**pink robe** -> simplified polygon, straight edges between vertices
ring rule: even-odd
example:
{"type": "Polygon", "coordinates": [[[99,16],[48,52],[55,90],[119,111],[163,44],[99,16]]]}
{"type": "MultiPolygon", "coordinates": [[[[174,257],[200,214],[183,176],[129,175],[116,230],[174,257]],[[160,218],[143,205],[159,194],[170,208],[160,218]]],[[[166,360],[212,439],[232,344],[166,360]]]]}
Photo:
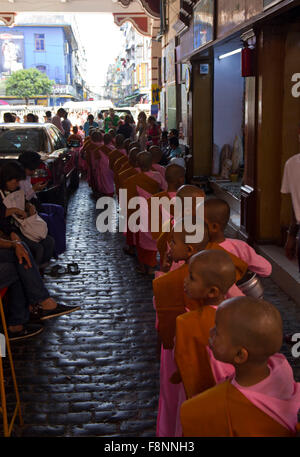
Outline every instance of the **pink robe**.
{"type": "MultiPolygon", "coordinates": [[[[101,180],[99,164],[100,160],[96,158],[95,153],[94,151],[90,153],[90,159],[91,165],[89,168],[88,178],[90,186],[93,188],[93,191],[100,192],[101,184],[101,180]]],[[[97,146],[98,152],[100,147],[101,147],[103,143],[96,143],[91,141],[90,145],[95,149],[97,146]]]]}
{"type": "Polygon", "coordinates": [[[233,376],[231,382],[240,392],[258,408],[282,425],[293,432],[296,432],[296,427],[298,420],[298,412],[300,408],[300,383],[295,382],[292,369],[284,355],[280,354],[276,354],[269,359],[268,366],[270,370],[270,375],[258,384],[248,387],[243,387],[238,384],[233,376]]]}
{"type": "Polygon", "coordinates": [[[168,186],[166,181],[164,177],[159,172],[150,170],[150,171],[144,173],[148,176],[154,180],[159,183],[161,190],[166,191],[167,191],[168,186]]]}
{"type": "MultiPolygon", "coordinates": [[[[248,269],[256,273],[261,276],[265,277],[270,276],[272,271],[272,267],[270,263],[263,257],[257,254],[254,249],[244,242],[240,240],[234,239],[227,239],[219,245],[229,252],[240,258],[248,264],[248,269]]],[[[235,283],[229,290],[225,298],[231,298],[239,296],[244,296],[243,292],[239,288],[235,283]]]]}
{"type": "Polygon", "coordinates": [[[214,355],[212,351],[208,346],[207,349],[211,368],[216,384],[218,384],[224,381],[231,376],[235,374],[235,369],[233,365],[221,362],[215,359],[214,355]]]}
{"type": "Polygon", "coordinates": [[[253,248],[243,241],[235,239],[227,239],[219,245],[229,252],[240,258],[248,264],[248,269],[253,272],[263,277],[271,276],[272,271],[272,267],[270,263],[263,257],[257,254],[253,248]]]}
{"type": "Polygon", "coordinates": [[[112,170],[110,169],[109,164],[109,158],[104,152],[100,151],[100,161],[98,161],[99,186],[99,191],[104,194],[107,195],[112,196],[114,192],[114,174],[112,170]]]}
{"type": "Polygon", "coordinates": [[[164,179],[165,177],[166,168],[161,165],[157,164],[152,164],[152,168],[154,168],[154,170],[160,173],[163,177],[164,179]]]}
{"type": "Polygon", "coordinates": [[[174,358],[174,350],[166,350],[161,346],[160,377],[160,390],[158,411],[157,420],[156,436],[161,437],[173,437],[178,436],[182,436],[180,420],[180,406],[186,399],[183,383],[177,384],[173,384],[169,381],[172,375],[178,370],[174,358]]]}

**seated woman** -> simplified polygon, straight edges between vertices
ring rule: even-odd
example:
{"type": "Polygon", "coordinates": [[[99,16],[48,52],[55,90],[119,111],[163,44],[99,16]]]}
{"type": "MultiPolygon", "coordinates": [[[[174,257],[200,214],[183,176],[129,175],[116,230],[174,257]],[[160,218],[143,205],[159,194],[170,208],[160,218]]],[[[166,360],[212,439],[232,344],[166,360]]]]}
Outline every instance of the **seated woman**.
{"type": "Polygon", "coordinates": [[[31,177],[39,166],[41,162],[41,158],[38,153],[31,151],[26,151],[20,155],[18,159],[25,170],[26,180],[21,180],[19,183],[19,187],[24,191],[26,200],[30,203],[34,205],[39,214],[47,224],[48,228],[48,234],[55,239],[55,243],[54,254],[56,258],[66,250],[66,229],[64,208],[60,205],[45,203],[40,203],[38,196],[35,191],[43,190],[46,184],[37,183],[33,185],[31,183],[31,177]]]}
{"type": "Polygon", "coordinates": [[[0,171],[0,221],[1,231],[7,236],[11,237],[12,235],[16,236],[19,241],[24,241],[28,246],[31,251],[37,265],[41,267],[49,261],[53,255],[55,245],[55,241],[51,236],[47,235],[46,238],[38,242],[33,241],[22,234],[13,215],[24,219],[36,213],[35,207],[26,201],[25,211],[18,208],[7,208],[4,203],[3,199],[19,189],[19,182],[26,179],[25,172],[21,164],[16,161],[12,161],[5,164],[0,171]]]}
{"type": "MultiPolygon", "coordinates": [[[[10,340],[21,340],[41,333],[43,329],[41,322],[30,322],[30,306],[37,309],[37,316],[42,321],[57,316],[68,314],[81,308],[77,306],[70,307],[59,304],[51,297],[42,280],[37,267],[31,254],[26,245],[21,243],[17,235],[12,232],[9,241],[0,237],[0,290],[8,286],[8,291],[5,297],[8,299],[7,314],[7,318],[8,332],[10,340]]],[[[3,223],[0,220],[0,231],[3,227],[3,223]]]]}

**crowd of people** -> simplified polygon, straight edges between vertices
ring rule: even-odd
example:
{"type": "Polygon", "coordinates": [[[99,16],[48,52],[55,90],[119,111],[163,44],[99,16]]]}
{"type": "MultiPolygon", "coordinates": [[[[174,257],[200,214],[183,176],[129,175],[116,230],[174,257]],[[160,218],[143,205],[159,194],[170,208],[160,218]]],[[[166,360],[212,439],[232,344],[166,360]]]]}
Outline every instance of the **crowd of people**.
{"type": "MultiPolygon", "coordinates": [[[[280,353],[283,337],[282,319],[276,307],[263,299],[245,295],[240,285],[249,271],[263,277],[271,276],[271,264],[244,241],[226,238],[225,231],[230,219],[230,208],[226,201],[206,196],[201,188],[187,184],[183,149],[179,143],[177,130],[162,133],[155,119],[140,113],[136,127],[130,115],[120,120],[111,109],[106,117],[97,122],[91,114],[83,126],[83,133],[76,125],[72,129],[66,113],[61,109],[50,120],[69,138],[81,141],[78,164],[92,191],[93,197],[107,196],[119,198],[119,189],[127,190],[127,202],[119,200],[120,210],[126,205],[128,221],[133,211],[128,204],[133,197],[143,197],[147,202],[146,210],[151,221],[152,198],[159,198],[159,220],[155,227],[148,225],[135,232],[127,223],[125,237],[124,254],[136,258],[136,268],[139,273],[153,278],[153,302],[156,314],[156,326],[160,350],[160,390],[157,421],[157,437],[258,436],[295,436],[297,432],[297,416],[300,405],[300,384],[295,382],[292,369],[284,355],[280,353]],[[200,213],[203,226],[203,238],[192,241],[185,227],[185,220],[197,221],[200,213]],[[178,216],[171,203],[175,198],[182,203],[182,211],[178,216]],[[192,203],[187,208],[186,199],[192,203]]],[[[55,243],[49,234],[39,243],[28,240],[14,224],[13,215],[24,217],[35,214],[37,210],[31,199],[24,202],[24,210],[5,206],[5,199],[20,189],[24,198],[24,180],[30,188],[25,158],[20,157],[19,162],[3,167],[0,174],[0,186],[3,196],[0,206],[0,230],[9,238],[0,240],[0,257],[1,287],[8,287],[9,312],[8,317],[10,335],[41,331],[37,323],[28,324],[30,313],[34,313],[38,304],[38,316],[42,320],[77,310],[56,303],[50,296],[39,274],[37,264],[47,260],[55,243]]]]}

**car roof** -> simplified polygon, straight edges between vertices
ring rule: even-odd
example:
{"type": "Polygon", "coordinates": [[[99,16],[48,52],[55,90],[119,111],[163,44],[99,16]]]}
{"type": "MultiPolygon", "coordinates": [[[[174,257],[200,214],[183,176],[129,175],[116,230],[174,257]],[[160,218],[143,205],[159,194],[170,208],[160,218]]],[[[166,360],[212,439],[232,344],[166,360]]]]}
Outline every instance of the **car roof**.
{"type": "Polygon", "coordinates": [[[52,124],[33,123],[0,123],[0,126],[6,127],[10,129],[13,128],[38,128],[42,129],[51,125],[54,125],[52,124]]]}

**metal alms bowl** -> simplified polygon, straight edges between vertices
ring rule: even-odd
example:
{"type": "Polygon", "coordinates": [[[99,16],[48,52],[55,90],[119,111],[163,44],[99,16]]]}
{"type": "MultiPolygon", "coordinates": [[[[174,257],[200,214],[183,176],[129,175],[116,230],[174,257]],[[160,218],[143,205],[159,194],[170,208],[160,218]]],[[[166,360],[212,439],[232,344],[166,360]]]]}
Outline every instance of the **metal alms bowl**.
{"type": "Polygon", "coordinates": [[[257,275],[257,274],[248,270],[247,272],[241,280],[237,282],[237,285],[240,289],[246,296],[250,296],[257,299],[262,299],[263,297],[264,289],[261,281],[257,275]]]}

